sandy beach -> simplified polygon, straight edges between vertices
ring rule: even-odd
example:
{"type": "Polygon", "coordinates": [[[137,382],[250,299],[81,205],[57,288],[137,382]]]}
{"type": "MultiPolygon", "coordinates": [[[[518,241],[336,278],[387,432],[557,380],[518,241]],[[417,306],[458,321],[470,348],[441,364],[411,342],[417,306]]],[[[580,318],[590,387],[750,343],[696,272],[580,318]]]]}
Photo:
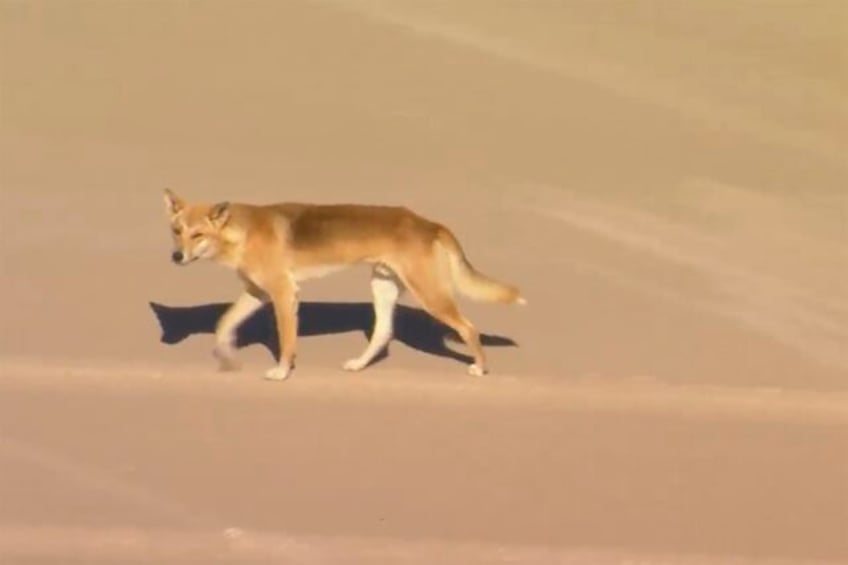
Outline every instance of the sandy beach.
{"type": "Polygon", "coordinates": [[[387,564],[848,563],[848,87],[848,5],[838,1],[548,2],[381,0],[163,2],[0,1],[0,287],[6,300],[0,318],[0,562],[5,564],[224,563],[387,564]],[[234,274],[210,264],[175,267],[161,193],[166,186],[197,202],[315,201],[402,205],[451,226],[479,270],[520,286],[527,307],[460,303],[484,336],[492,374],[477,378],[465,374],[466,352],[406,294],[387,357],[360,373],[343,372],[341,364],[365,346],[372,322],[367,266],[303,284],[297,369],[282,383],[261,379],[273,361],[274,322],[266,309],[240,335],[240,372],[218,373],[212,355],[214,322],[241,289],[234,274]]]}

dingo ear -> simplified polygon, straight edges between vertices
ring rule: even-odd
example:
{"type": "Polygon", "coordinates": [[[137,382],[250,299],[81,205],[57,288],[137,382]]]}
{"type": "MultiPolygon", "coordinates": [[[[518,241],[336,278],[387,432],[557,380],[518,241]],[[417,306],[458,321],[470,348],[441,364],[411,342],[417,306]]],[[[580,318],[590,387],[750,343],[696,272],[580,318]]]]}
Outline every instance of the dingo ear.
{"type": "Polygon", "coordinates": [[[164,189],[164,198],[166,209],[166,213],[171,217],[176,215],[185,208],[185,201],[168,188],[164,189]]]}
{"type": "Polygon", "coordinates": [[[216,227],[220,228],[226,223],[229,218],[230,212],[230,202],[222,202],[214,205],[211,209],[208,216],[209,221],[216,227]]]}

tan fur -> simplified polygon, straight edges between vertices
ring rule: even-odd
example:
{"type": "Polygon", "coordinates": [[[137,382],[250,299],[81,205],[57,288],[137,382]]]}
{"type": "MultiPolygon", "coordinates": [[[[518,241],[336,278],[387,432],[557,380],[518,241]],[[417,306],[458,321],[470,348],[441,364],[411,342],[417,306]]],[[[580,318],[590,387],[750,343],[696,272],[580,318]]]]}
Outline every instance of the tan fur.
{"type": "Polygon", "coordinates": [[[171,224],[175,248],[174,260],[184,265],[202,257],[235,269],[245,285],[244,292],[221,318],[217,327],[215,353],[224,369],[234,367],[233,344],[236,328],[268,300],[272,302],[280,336],[280,363],[265,375],[271,379],[285,379],[293,366],[296,350],[298,283],[359,264],[373,264],[372,286],[375,308],[375,330],[368,346],[361,356],[345,363],[345,369],[359,370],[368,364],[391,338],[391,320],[397,299],[406,288],[430,314],[456,331],[471,350],[475,362],[468,367],[471,374],[482,375],[488,370],[476,328],[460,313],[453,296],[454,288],[473,300],[517,304],[526,304],[517,288],[486,277],[471,265],[454,234],[445,226],[422,217],[405,208],[369,205],[284,203],[264,205],[228,203],[190,205],[167,188],[165,194],[166,211],[171,224]]]}

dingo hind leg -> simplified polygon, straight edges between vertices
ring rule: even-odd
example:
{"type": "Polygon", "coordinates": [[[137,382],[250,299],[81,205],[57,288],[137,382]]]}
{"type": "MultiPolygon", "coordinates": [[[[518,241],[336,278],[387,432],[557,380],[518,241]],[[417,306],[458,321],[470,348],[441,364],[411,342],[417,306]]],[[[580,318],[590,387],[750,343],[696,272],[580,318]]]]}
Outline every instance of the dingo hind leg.
{"type": "Polygon", "coordinates": [[[386,266],[378,263],[373,269],[371,281],[375,319],[371,337],[365,350],[360,355],[345,362],[343,368],[349,371],[360,371],[370,364],[377,355],[381,352],[391,339],[393,335],[394,312],[398,300],[404,289],[403,285],[397,275],[386,266]]]}
{"type": "Polygon", "coordinates": [[[441,276],[448,276],[445,270],[439,263],[433,249],[415,256],[415,261],[407,262],[399,273],[403,282],[428,313],[457,332],[473,355],[473,363],[468,366],[468,373],[474,376],[482,376],[488,372],[485,355],[480,341],[479,332],[471,322],[461,314],[453,296],[451,281],[441,276]]]}

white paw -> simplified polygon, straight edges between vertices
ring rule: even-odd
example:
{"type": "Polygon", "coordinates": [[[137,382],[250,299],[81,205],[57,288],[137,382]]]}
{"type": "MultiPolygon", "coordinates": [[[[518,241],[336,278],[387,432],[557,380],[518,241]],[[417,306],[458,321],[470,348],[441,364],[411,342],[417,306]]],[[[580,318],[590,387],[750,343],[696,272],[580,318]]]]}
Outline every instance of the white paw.
{"type": "Polygon", "coordinates": [[[343,369],[347,371],[359,371],[363,369],[368,363],[358,358],[354,358],[347,361],[343,364],[343,369]]]}
{"type": "Polygon", "coordinates": [[[488,372],[483,368],[476,364],[472,364],[468,366],[468,375],[479,377],[484,375],[488,372]]]}
{"type": "Polygon", "coordinates": [[[289,375],[291,371],[290,367],[278,366],[270,369],[265,373],[265,379],[269,380],[280,381],[285,380],[289,375]]]}
{"type": "Polygon", "coordinates": [[[213,356],[219,361],[219,371],[232,371],[237,370],[241,367],[235,358],[235,351],[231,346],[224,344],[217,344],[213,350],[213,356]]]}

